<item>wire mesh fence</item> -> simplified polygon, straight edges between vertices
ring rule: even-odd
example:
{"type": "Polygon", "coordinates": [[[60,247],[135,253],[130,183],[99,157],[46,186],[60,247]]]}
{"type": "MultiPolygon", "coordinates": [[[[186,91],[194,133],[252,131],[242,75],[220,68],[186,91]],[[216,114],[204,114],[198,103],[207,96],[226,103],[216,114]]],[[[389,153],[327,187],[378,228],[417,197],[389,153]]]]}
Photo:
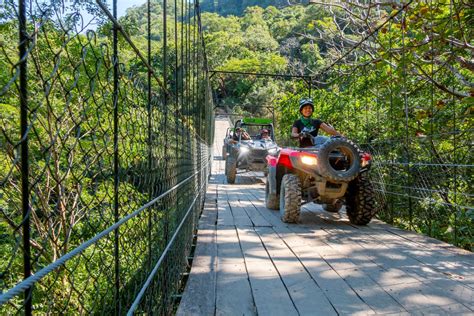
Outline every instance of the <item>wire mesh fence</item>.
{"type": "Polygon", "coordinates": [[[210,172],[211,145],[213,137],[213,115],[204,50],[201,34],[198,3],[194,1],[148,1],[144,5],[130,9],[126,17],[118,17],[117,0],[110,3],[88,0],[66,1],[7,1],[0,2],[0,118],[2,122],[0,138],[0,314],[124,314],[128,312],[168,314],[172,311],[182,272],[186,271],[188,255],[210,172]]]}
{"type": "Polygon", "coordinates": [[[316,81],[320,88],[314,90],[315,99],[334,125],[348,136],[360,141],[373,155],[374,167],[371,175],[380,205],[379,217],[387,222],[420,232],[471,250],[474,245],[473,173],[474,159],[472,152],[473,126],[472,68],[464,61],[469,59],[472,42],[472,27],[468,22],[473,7],[462,1],[426,1],[411,1],[391,5],[382,3],[372,6],[349,7],[353,18],[346,26],[343,22],[347,11],[334,18],[353,33],[345,39],[352,44],[347,48],[339,47],[339,58],[321,72],[316,81]],[[379,22],[375,25],[364,23],[377,16],[379,22]]]}

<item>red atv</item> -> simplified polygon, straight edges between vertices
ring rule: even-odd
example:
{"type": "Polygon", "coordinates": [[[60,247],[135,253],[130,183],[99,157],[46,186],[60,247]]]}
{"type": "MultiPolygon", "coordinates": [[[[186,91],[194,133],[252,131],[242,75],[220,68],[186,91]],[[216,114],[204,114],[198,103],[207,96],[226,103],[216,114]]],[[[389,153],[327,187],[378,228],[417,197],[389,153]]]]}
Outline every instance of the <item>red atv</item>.
{"type": "Polygon", "coordinates": [[[326,137],[322,136],[312,137],[308,133],[307,137],[312,138],[313,146],[308,148],[283,148],[275,155],[267,155],[268,173],[266,184],[266,206],[270,209],[279,209],[283,221],[293,223],[298,221],[302,204],[313,202],[323,203],[324,210],[331,212],[338,212],[345,201],[347,214],[351,223],[359,225],[367,225],[377,212],[373,187],[367,176],[367,172],[370,168],[371,162],[370,154],[363,152],[351,141],[342,137],[326,137]]]}

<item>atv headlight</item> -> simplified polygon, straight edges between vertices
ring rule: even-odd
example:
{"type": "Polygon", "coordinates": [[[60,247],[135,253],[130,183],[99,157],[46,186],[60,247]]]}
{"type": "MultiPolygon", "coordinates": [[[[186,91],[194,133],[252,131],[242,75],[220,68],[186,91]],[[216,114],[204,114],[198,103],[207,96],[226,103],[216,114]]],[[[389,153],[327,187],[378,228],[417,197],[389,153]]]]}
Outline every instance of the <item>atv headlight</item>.
{"type": "Polygon", "coordinates": [[[362,160],[361,165],[362,169],[363,168],[369,165],[370,161],[364,160],[362,160]]]}
{"type": "Polygon", "coordinates": [[[361,167],[363,168],[369,165],[371,162],[372,157],[371,156],[369,153],[363,153],[361,159],[361,167]]]}
{"type": "Polygon", "coordinates": [[[275,154],[277,152],[277,148],[270,148],[272,149],[268,149],[268,153],[271,154],[275,154]]]}
{"type": "Polygon", "coordinates": [[[302,163],[308,165],[313,166],[317,165],[317,158],[313,156],[310,156],[304,155],[300,158],[302,163]]]}
{"type": "Polygon", "coordinates": [[[249,148],[247,147],[240,147],[240,152],[243,153],[247,153],[249,150],[249,148]]]}

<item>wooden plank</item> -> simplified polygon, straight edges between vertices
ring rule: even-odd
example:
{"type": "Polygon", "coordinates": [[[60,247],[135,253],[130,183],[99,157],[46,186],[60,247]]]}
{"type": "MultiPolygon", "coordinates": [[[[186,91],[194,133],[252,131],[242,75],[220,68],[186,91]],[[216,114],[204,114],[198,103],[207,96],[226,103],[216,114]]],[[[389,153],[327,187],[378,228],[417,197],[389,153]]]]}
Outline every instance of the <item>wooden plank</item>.
{"type": "Polygon", "coordinates": [[[370,306],[360,299],[356,292],[345,282],[319,254],[319,246],[308,245],[306,240],[298,236],[293,236],[287,239],[285,236],[281,236],[291,247],[299,259],[315,281],[325,294],[338,313],[348,314],[359,313],[366,313],[370,314],[374,313],[370,306]]]}
{"type": "Polygon", "coordinates": [[[471,314],[473,313],[473,309],[467,308],[465,305],[461,304],[454,304],[450,305],[442,306],[440,308],[449,315],[455,315],[453,314],[462,315],[466,315],[471,314]]]}
{"type": "Polygon", "coordinates": [[[391,248],[397,248],[421,262],[431,264],[442,262],[444,266],[443,268],[460,269],[464,272],[468,269],[465,268],[474,265],[474,254],[448,244],[438,241],[426,236],[422,236],[414,233],[408,232],[405,234],[393,234],[391,229],[382,232],[368,231],[369,235],[378,241],[391,248]],[[410,238],[406,238],[407,234],[410,238]]]}
{"type": "Polygon", "coordinates": [[[242,253],[240,249],[238,236],[234,227],[219,227],[217,234],[217,250],[218,254],[217,271],[216,311],[216,315],[256,315],[256,310],[253,299],[245,264],[242,253]]]}
{"type": "Polygon", "coordinates": [[[277,229],[280,231],[288,231],[289,233],[288,225],[282,222],[280,218],[279,212],[274,210],[270,210],[265,207],[264,201],[260,200],[253,200],[252,197],[255,197],[254,192],[247,192],[247,198],[251,203],[256,211],[275,229],[277,229]]]}
{"type": "MultiPolygon", "coordinates": [[[[434,303],[429,297],[424,295],[419,290],[424,287],[422,283],[418,282],[419,283],[401,284],[383,287],[385,291],[391,295],[401,305],[408,311],[411,312],[418,310],[427,309],[434,307],[434,303]]],[[[442,302],[452,302],[447,300],[445,301],[442,302]]]]}
{"type": "Polygon", "coordinates": [[[253,229],[249,227],[237,229],[240,242],[243,252],[251,286],[255,304],[259,315],[296,315],[297,312],[289,295],[278,273],[269,257],[258,236],[253,229]]]}
{"type": "Polygon", "coordinates": [[[240,204],[244,209],[255,227],[270,227],[273,225],[267,221],[254,207],[252,203],[248,194],[247,193],[241,201],[240,199],[240,204]]]}
{"type": "Polygon", "coordinates": [[[244,208],[240,205],[240,201],[229,201],[229,203],[233,217],[234,223],[237,226],[253,226],[253,224],[247,213],[244,208]]]}
{"type": "Polygon", "coordinates": [[[360,230],[364,232],[365,244],[371,243],[372,249],[376,243],[391,253],[392,258],[385,258],[379,261],[393,267],[395,263],[400,267],[407,267],[416,268],[411,270],[424,275],[423,271],[429,269],[441,272],[452,279],[458,280],[466,284],[474,281],[474,275],[472,267],[474,264],[474,256],[473,254],[426,236],[419,235],[412,232],[405,232],[385,224],[383,225],[386,229],[382,231],[361,227],[360,230]],[[399,259],[404,256],[403,262],[399,259]],[[372,242],[368,242],[370,238],[372,242]]]}
{"type": "Polygon", "coordinates": [[[217,286],[216,315],[257,315],[256,307],[254,303],[246,269],[245,264],[221,264],[217,272],[217,286]]]}
{"type": "MultiPolygon", "coordinates": [[[[412,271],[409,271],[408,267],[415,267],[420,265],[420,263],[410,257],[403,254],[398,248],[394,249],[388,248],[378,240],[371,239],[373,238],[364,233],[356,231],[352,232],[346,232],[345,230],[333,229],[325,229],[340,236],[336,239],[333,239],[331,246],[340,252],[346,254],[353,262],[359,266],[364,262],[371,261],[387,268],[393,268],[393,267],[402,269],[411,275],[416,274],[412,271]],[[357,254],[356,256],[352,255],[355,253],[357,254]],[[349,235],[349,238],[344,237],[349,235]],[[335,244],[334,241],[338,241],[335,244]]],[[[415,278],[419,280],[420,276],[415,278]]]]}
{"type": "MultiPolygon", "coordinates": [[[[336,239],[338,243],[321,247],[320,243],[315,243],[317,251],[321,256],[327,260],[330,265],[338,272],[345,269],[357,268],[364,271],[368,275],[376,282],[378,282],[382,285],[390,285],[402,283],[408,283],[420,281],[420,277],[416,276],[410,273],[397,268],[401,265],[393,262],[394,257],[390,253],[372,250],[378,245],[365,244],[364,247],[354,241],[354,236],[347,240],[342,238],[336,239]]],[[[306,235],[305,237],[310,245],[312,242],[312,237],[306,235]]],[[[380,250],[386,250],[382,246],[380,250]]],[[[334,238],[330,241],[334,242],[334,238]]]]}
{"type": "Polygon", "coordinates": [[[217,225],[220,226],[233,226],[234,224],[234,219],[229,203],[228,205],[228,201],[224,201],[218,200],[218,214],[217,225]]]}
{"type": "MultiPolygon", "coordinates": [[[[404,312],[403,307],[399,304],[368,276],[350,261],[347,257],[333,254],[320,256],[319,251],[319,246],[308,245],[308,241],[298,236],[293,235],[283,239],[289,244],[293,245],[292,250],[296,253],[307,269],[312,271],[315,275],[331,274],[330,270],[334,270],[340,278],[346,282],[353,291],[354,289],[356,295],[362,298],[363,303],[359,302],[357,305],[362,306],[366,304],[371,308],[365,309],[350,311],[353,312],[365,312],[370,313],[374,312],[381,313],[391,313],[404,312]]],[[[339,298],[344,300],[349,304],[353,304],[354,298],[353,294],[348,298],[342,293],[339,298]]],[[[332,300],[338,300],[337,290],[332,290],[332,300]]],[[[348,312],[347,307],[343,306],[335,306],[341,312],[348,312]]],[[[341,292],[347,293],[348,290],[342,290],[345,288],[341,286],[341,292]]],[[[341,302],[331,302],[336,305],[341,302]]],[[[333,281],[339,284],[340,281],[333,281]]],[[[267,243],[265,243],[268,249],[267,243]]]]}
{"type": "MultiPolygon", "coordinates": [[[[337,253],[345,249],[346,257],[341,257],[345,265],[349,267],[354,259],[350,252],[356,250],[367,253],[357,258],[367,262],[368,264],[365,268],[365,272],[384,285],[391,284],[398,284],[418,282],[420,277],[413,277],[413,273],[408,273],[404,271],[390,268],[394,266],[394,258],[396,263],[395,266],[401,266],[403,267],[412,266],[420,263],[404,254],[386,254],[387,247],[378,243],[374,244],[372,240],[366,236],[354,243],[355,239],[357,240],[357,229],[355,234],[353,233],[354,229],[349,227],[345,229],[326,229],[334,234],[343,234],[342,238],[333,239],[330,241],[337,241],[336,248],[332,245],[321,248],[319,243],[317,246],[318,253],[327,259],[330,264],[332,259],[337,258],[337,253]],[[373,262],[374,258],[377,264],[384,264],[389,269],[382,269],[373,262]],[[342,245],[338,243],[342,240],[347,244],[342,245]],[[367,248],[361,246],[358,242],[362,242],[367,248]],[[345,241],[348,234],[352,237],[345,241]]],[[[370,296],[366,300],[372,308],[378,312],[383,312],[387,311],[394,312],[402,312],[400,305],[395,303],[394,308],[385,309],[379,309],[385,305],[378,302],[389,302],[393,300],[377,285],[377,291],[381,299],[373,302],[369,302],[370,296]]],[[[373,286],[375,282],[366,276],[365,281],[373,286]]],[[[342,267],[338,262],[339,266],[334,266],[334,269],[339,273],[342,267]]],[[[353,262],[356,265],[360,265],[360,262],[353,262]]],[[[359,295],[364,295],[362,291],[359,295]]],[[[396,248],[398,252],[401,249],[396,248]]],[[[360,232],[364,234],[367,232],[360,232]]]]}
{"type": "MultiPolygon", "coordinates": [[[[399,268],[412,276],[420,280],[432,278],[446,278],[458,280],[466,284],[469,284],[469,279],[473,277],[472,265],[467,265],[464,267],[455,267],[449,259],[446,263],[440,256],[436,256],[436,252],[422,252],[423,256],[413,258],[412,255],[407,255],[407,250],[402,243],[391,243],[387,240],[381,245],[378,240],[372,239],[369,235],[362,238],[358,238],[358,242],[371,253],[377,263],[388,269],[393,268],[399,268]],[[374,252],[373,248],[381,250],[374,252]]],[[[379,238],[380,241],[385,239],[379,238]]]]}
{"type": "Polygon", "coordinates": [[[371,314],[375,312],[363,301],[360,298],[336,272],[328,266],[327,268],[322,264],[321,259],[315,259],[315,254],[313,253],[308,256],[308,252],[304,253],[299,253],[299,258],[310,274],[315,281],[323,291],[337,311],[338,313],[347,314],[351,314],[363,312],[364,313],[371,314]],[[316,266],[315,263],[319,263],[316,266]]]}
{"type": "Polygon", "coordinates": [[[314,281],[301,263],[295,255],[279,237],[275,233],[272,228],[258,228],[257,232],[264,243],[267,250],[279,274],[283,281],[298,312],[303,315],[309,315],[316,311],[323,315],[337,315],[336,311],[324,294],[314,281]]]}
{"type": "Polygon", "coordinates": [[[225,189],[227,195],[227,199],[229,202],[234,201],[239,201],[243,193],[242,191],[243,189],[241,185],[227,185],[226,184],[225,189]]]}
{"type": "Polygon", "coordinates": [[[378,314],[401,313],[408,311],[401,305],[390,295],[381,287],[375,284],[369,287],[359,288],[354,288],[354,290],[361,299],[374,311],[378,314]]]}
{"type": "Polygon", "coordinates": [[[236,228],[233,226],[226,226],[224,227],[220,227],[217,231],[217,235],[218,259],[217,257],[218,264],[245,264],[244,259],[242,251],[240,246],[236,228]]]}
{"type": "Polygon", "coordinates": [[[425,283],[425,287],[422,289],[423,293],[435,296],[443,296],[444,298],[448,298],[455,301],[455,303],[461,303],[474,310],[474,290],[470,287],[466,286],[460,282],[448,279],[432,279],[425,283]]]}
{"type": "Polygon", "coordinates": [[[199,222],[199,226],[196,249],[190,275],[185,288],[182,299],[178,308],[177,315],[210,315],[214,314],[215,310],[216,272],[216,260],[217,252],[215,224],[216,214],[215,210],[205,208],[199,222]]]}

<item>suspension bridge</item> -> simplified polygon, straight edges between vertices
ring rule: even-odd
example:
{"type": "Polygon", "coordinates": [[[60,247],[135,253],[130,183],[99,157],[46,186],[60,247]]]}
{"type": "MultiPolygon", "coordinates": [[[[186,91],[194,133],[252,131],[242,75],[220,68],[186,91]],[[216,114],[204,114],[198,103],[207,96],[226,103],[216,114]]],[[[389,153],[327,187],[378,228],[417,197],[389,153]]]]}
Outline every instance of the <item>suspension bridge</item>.
{"type": "MultiPolygon", "coordinates": [[[[468,90],[471,62],[461,54],[472,50],[471,27],[460,22],[469,12],[460,1],[410,1],[392,6],[388,15],[370,5],[357,7],[366,15],[378,14],[379,24],[357,24],[358,35],[346,39],[335,59],[312,75],[241,72],[209,69],[204,23],[198,0],[149,1],[120,18],[117,1],[44,1],[0,1],[0,293],[0,314],[115,314],[244,315],[437,314],[474,314],[474,257],[472,253],[472,203],[472,90],[468,90]],[[326,213],[315,203],[304,204],[298,225],[282,223],[278,213],[264,207],[265,179],[262,173],[251,172],[238,175],[235,185],[225,181],[222,141],[233,116],[215,114],[222,91],[223,76],[242,76],[300,82],[286,85],[295,96],[310,94],[324,101],[326,113],[337,113],[343,131],[372,153],[375,164],[371,174],[380,207],[379,216],[366,226],[351,225],[344,212],[326,213]],[[407,27],[407,20],[416,25],[421,18],[429,19],[423,38],[407,27]],[[373,48],[385,48],[384,54],[374,55],[373,48]],[[458,72],[456,63],[467,67],[458,72]]],[[[277,112],[293,106],[291,97],[273,114],[283,126],[292,112],[277,112]]]]}

